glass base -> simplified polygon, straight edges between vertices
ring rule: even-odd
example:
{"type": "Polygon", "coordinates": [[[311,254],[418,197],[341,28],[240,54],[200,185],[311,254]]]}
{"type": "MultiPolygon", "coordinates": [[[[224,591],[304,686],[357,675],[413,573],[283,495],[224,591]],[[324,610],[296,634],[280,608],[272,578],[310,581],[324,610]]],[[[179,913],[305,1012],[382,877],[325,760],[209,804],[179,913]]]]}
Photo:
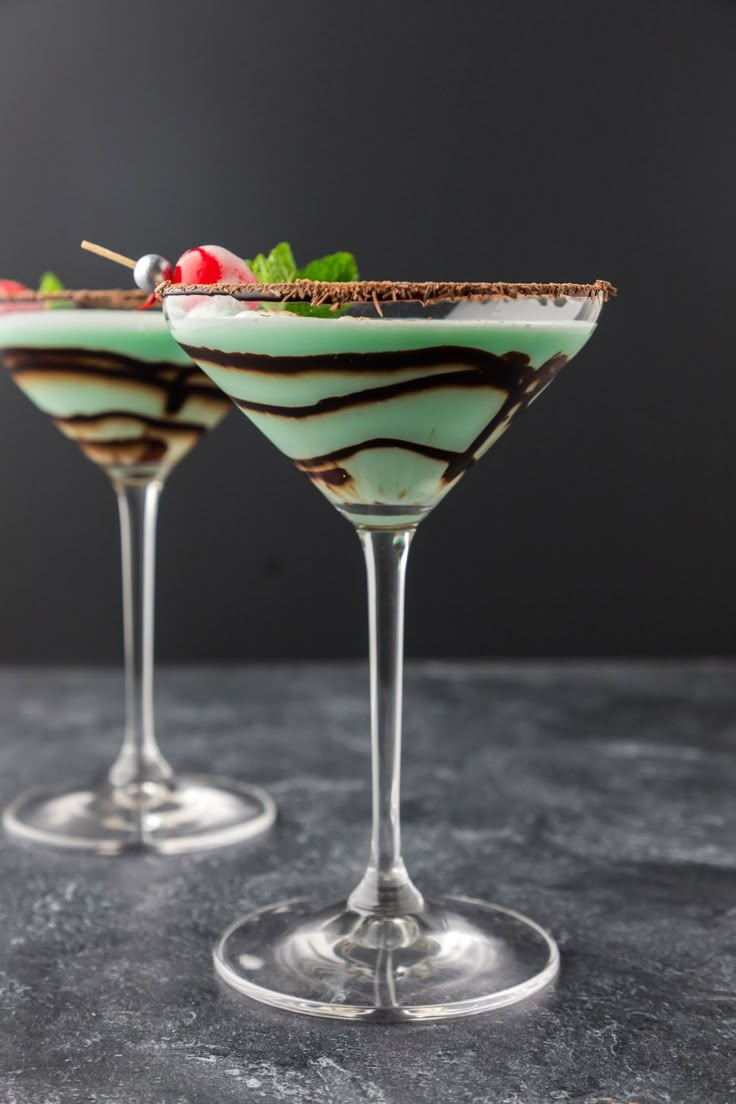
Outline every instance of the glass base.
{"type": "Polygon", "coordinates": [[[415,1022],[468,1015],[508,1006],[531,996],[552,982],[559,971],[559,952],[553,939],[537,924],[510,910],[464,896],[425,901],[425,908],[414,916],[386,917],[349,909],[345,903],[317,912],[301,897],[255,911],[227,928],[213,952],[216,971],[226,983],[255,1000],[303,1014],[364,1021],[415,1022]]]}
{"type": "Polygon", "coordinates": [[[103,855],[114,855],[140,849],[166,854],[172,854],[228,845],[250,838],[266,830],[275,820],[276,808],[270,796],[261,789],[228,779],[206,776],[177,776],[171,782],[124,788],[100,787],[70,784],[29,790],[13,801],[3,813],[3,825],[10,834],[26,841],[58,848],[90,851],[103,855]]]}

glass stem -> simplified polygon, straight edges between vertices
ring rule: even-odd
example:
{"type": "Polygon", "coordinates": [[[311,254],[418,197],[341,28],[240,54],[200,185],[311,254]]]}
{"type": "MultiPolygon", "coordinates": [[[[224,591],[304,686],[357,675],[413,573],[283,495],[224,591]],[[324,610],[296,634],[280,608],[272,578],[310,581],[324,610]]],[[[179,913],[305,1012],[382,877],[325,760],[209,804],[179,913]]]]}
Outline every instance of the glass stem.
{"type": "Polygon", "coordinates": [[[160,753],[155,739],[153,712],[154,620],[155,549],[157,513],[162,481],[152,480],[142,483],[119,480],[113,482],[118,502],[121,538],[125,667],[126,725],[123,746],[108,775],[109,784],[124,798],[149,802],[159,789],[171,780],[174,772],[160,753]]]}
{"type": "Polygon", "coordinates": [[[358,530],[366,564],[368,588],[372,761],[372,835],[370,859],[363,878],[349,898],[349,907],[387,915],[398,915],[420,911],[423,906],[422,896],[410,880],[401,855],[400,822],[400,774],[403,662],[404,588],[407,559],[414,529],[397,530],[358,530]]]}

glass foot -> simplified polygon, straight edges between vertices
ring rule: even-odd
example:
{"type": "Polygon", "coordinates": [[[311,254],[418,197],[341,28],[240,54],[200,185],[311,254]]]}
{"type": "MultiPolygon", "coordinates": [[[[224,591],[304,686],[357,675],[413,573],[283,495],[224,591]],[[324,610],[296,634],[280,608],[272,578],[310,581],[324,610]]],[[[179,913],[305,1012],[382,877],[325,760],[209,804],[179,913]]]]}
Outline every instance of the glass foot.
{"type": "Polygon", "coordinates": [[[270,796],[261,789],[228,779],[206,776],[177,776],[170,782],[123,788],[99,787],[70,784],[64,786],[35,788],[19,796],[4,810],[3,823],[8,833],[26,841],[64,849],[85,850],[108,856],[139,849],[171,854],[228,845],[253,837],[270,827],[275,820],[276,808],[270,796]]]}
{"type": "Polygon", "coordinates": [[[255,911],[227,928],[214,950],[215,969],[225,982],[251,998],[292,1012],[353,1020],[391,1022],[435,1020],[478,1013],[507,1006],[527,998],[551,983],[559,971],[559,952],[553,939],[536,923],[510,910],[464,896],[425,901],[425,909],[414,915],[387,918],[349,909],[345,903],[316,913],[302,897],[255,911]]]}

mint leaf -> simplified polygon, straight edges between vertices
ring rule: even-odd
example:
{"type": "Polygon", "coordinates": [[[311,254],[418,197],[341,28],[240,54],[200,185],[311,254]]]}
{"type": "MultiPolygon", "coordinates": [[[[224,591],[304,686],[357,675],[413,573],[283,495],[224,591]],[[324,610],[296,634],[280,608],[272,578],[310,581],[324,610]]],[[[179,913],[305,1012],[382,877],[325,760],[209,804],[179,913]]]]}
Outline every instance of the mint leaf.
{"type": "MultiPolygon", "coordinates": [[[[43,273],[40,279],[38,290],[39,294],[44,295],[65,290],[62,281],[53,273],[49,271],[43,273]]],[[[63,300],[49,300],[44,303],[45,309],[57,310],[58,309],[66,309],[73,306],[72,302],[63,300]]]]}
{"type": "Polygon", "coordinates": [[[297,278],[329,282],[350,282],[358,279],[358,270],[355,258],[350,252],[341,251],[314,260],[296,272],[297,278]]]}
{"type": "Polygon", "coordinates": [[[291,247],[287,242],[281,242],[275,246],[267,256],[261,253],[251,260],[246,260],[246,263],[259,283],[288,283],[293,281],[297,273],[297,267],[291,247]]]}
{"type": "Polygon", "coordinates": [[[58,277],[54,273],[47,271],[42,274],[39,284],[38,291],[42,294],[46,294],[64,290],[64,286],[58,277]]]}
{"type": "Polygon", "coordinates": [[[259,283],[289,283],[298,278],[321,281],[334,282],[354,281],[358,279],[358,269],[354,256],[348,252],[341,251],[314,260],[302,268],[298,268],[290,244],[282,241],[274,247],[268,255],[261,253],[246,263],[259,283]]]}
{"type": "MultiPolygon", "coordinates": [[[[246,262],[258,282],[263,284],[276,283],[292,283],[296,278],[320,281],[335,282],[354,281],[358,279],[358,269],[354,256],[347,252],[337,252],[314,260],[302,268],[297,268],[292,249],[289,243],[281,242],[274,247],[268,255],[260,254],[246,262]]],[[[328,306],[315,307],[308,303],[292,302],[285,304],[286,311],[311,317],[337,317],[343,312],[328,306]]]]}

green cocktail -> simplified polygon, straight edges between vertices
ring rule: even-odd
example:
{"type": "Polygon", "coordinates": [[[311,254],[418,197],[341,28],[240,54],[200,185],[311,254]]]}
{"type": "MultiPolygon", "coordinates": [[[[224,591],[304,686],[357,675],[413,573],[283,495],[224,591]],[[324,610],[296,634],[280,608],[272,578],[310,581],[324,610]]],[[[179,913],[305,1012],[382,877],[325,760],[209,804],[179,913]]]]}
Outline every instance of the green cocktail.
{"type": "Polygon", "coordinates": [[[488,285],[326,284],[297,281],[286,285],[170,286],[163,293],[170,331],[184,349],[265,435],[298,466],[359,532],[368,572],[373,770],[373,827],[370,858],[362,880],[345,901],[329,906],[294,897],[248,915],[225,931],[214,952],[217,971],[229,984],[256,999],[301,1013],[362,1020],[413,1021],[466,1015],[514,1003],[545,987],[557,974],[559,957],[554,941],[532,921],[505,908],[467,897],[425,898],[409,878],[400,850],[399,781],[404,575],[410,543],[418,524],[590,338],[611,285],[488,285]]]}
{"type": "Polygon", "coordinates": [[[434,507],[462,475],[499,438],[514,417],[540,393],[593,333],[594,323],[586,320],[518,322],[414,319],[407,321],[347,316],[335,319],[302,317],[289,313],[246,310],[204,325],[199,315],[178,318],[173,331],[187,352],[252,421],[283,452],[295,462],[337,508],[357,524],[412,524],[434,507]]]}
{"type": "Polygon", "coordinates": [[[155,738],[153,707],[153,647],[155,538],[158,498],[169,473],[207,431],[215,426],[230,409],[228,400],[171,338],[160,310],[140,311],[147,297],[143,292],[59,292],[51,296],[29,292],[3,298],[0,290],[0,362],[26,395],[111,478],[118,500],[121,527],[126,683],[126,733],[118,758],[101,782],[74,782],[34,789],[18,797],[4,812],[4,825],[12,834],[33,842],[112,855],[137,847],[167,853],[221,845],[258,834],[273,822],[275,811],[271,799],[261,791],[234,780],[176,774],[160,752],[155,738]]]}
{"type": "Polygon", "coordinates": [[[0,312],[0,360],[26,395],[99,466],[113,474],[164,475],[187,454],[205,432],[216,425],[230,408],[225,398],[171,338],[160,312],[143,312],[132,309],[61,309],[0,312]]]}

